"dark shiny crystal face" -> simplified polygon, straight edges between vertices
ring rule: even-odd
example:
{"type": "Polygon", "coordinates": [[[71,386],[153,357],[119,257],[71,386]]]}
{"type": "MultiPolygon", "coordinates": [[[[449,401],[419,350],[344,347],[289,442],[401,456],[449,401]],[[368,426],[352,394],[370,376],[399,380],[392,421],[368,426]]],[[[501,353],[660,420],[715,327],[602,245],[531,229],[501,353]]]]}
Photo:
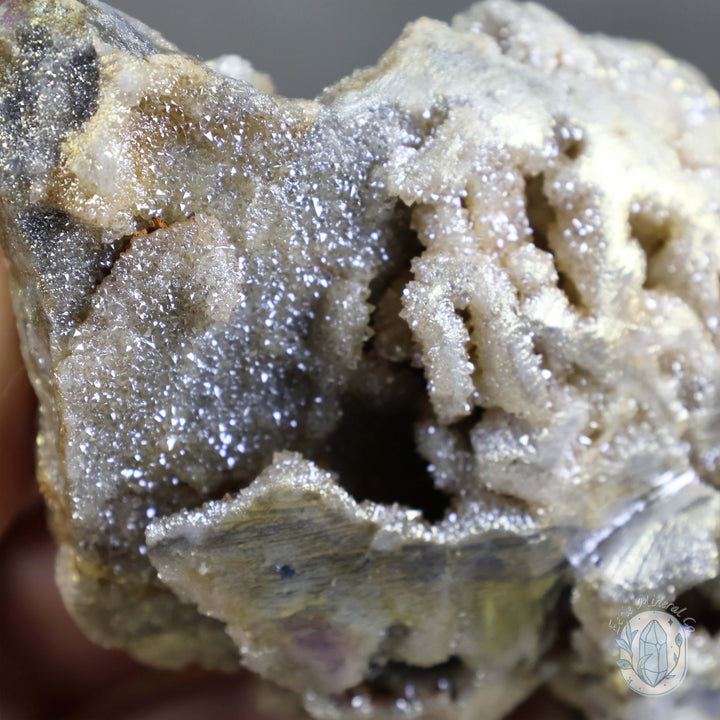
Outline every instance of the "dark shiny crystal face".
{"type": "Polygon", "coordinates": [[[500,718],[542,684],[593,719],[599,706],[621,720],[636,718],[638,702],[615,676],[617,651],[608,622],[641,597],[687,597],[705,609],[688,644],[688,675],[671,700],[701,718],[716,718],[711,671],[720,668],[713,618],[718,605],[718,472],[720,109],[717,96],[696,71],[647,45],[581,35],[541,7],[498,0],[478,4],[449,25],[426,19],[413,23],[379,62],[330,88],[312,102],[273,96],[270,80],[236,57],[202,65],[132,19],[90,0],[10,0],[0,5],[0,236],[13,270],[16,309],[30,372],[41,403],[37,468],[59,545],[58,577],[66,604],[90,637],[159,667],[248,668],[293,691],[315,718],[500,718]]]}

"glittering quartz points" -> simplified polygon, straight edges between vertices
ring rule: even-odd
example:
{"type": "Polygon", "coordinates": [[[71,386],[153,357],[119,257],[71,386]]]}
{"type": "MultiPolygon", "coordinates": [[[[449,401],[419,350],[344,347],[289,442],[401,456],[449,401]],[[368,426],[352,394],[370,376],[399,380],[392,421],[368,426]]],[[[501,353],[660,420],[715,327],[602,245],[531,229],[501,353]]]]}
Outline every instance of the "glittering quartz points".
{"type": "Polygon", "coordinates": [[[684,684],[665,700],[666,718],[720,716],[720,641],[702,619],[720,608],[718,553],[720,178],[720,102],[699,73],[648,45],[579,34],[544,8],[497,0],[477,5],[448,25],[425,18],[411,25],[375,67],[357,72],[310,102],[273,96],[270,80],[236,57],[205,65],[182,53],[144,25],[91,0],[6,0],[0,4],[0,202],[3,246],[10,261],[25,356],[41,404],[37,468],[59,546],[58,579],[66,604],[90,638],[158,666],[248,667],[296,694],[313,718],[499,719],[541,684],[591,718],[636,719],[649,710],[619,679],[610,621],[638,596],[670,597],[698,609],[684,684]]]}

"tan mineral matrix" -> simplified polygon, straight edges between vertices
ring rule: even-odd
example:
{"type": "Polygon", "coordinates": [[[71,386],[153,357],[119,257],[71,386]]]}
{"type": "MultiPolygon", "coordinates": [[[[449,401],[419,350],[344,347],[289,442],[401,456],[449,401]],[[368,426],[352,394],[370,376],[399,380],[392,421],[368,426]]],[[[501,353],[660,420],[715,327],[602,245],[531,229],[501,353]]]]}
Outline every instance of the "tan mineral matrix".
{"type": "Polygon", "coordinates": [[[295,693],[310,717],[329,720],[497,720],[542,685],[593,720],[716,720],[720,715],[719,567],[720,507],[720,101],[699,72],[646,44],[580,34],[539,5],[488,0],[447,24],[424,18],[410,25],[375,67],[360,70],[310,102],[276,96],[269,78],[233,56],[203,65],[140,23],[92,0],[6,0],[0,3],[0,240],[10,263],[25,357],[40,403],[37,470],[59,547],[57,575],[66,605],[90,638],[159,667],[248,668],[295,693]],[[672,695],[650,700],[631,691],[621,678],[614,620],[641,598],[669,601],[692,611],[695,631],[686,638],[687,677],[672,695]]]}

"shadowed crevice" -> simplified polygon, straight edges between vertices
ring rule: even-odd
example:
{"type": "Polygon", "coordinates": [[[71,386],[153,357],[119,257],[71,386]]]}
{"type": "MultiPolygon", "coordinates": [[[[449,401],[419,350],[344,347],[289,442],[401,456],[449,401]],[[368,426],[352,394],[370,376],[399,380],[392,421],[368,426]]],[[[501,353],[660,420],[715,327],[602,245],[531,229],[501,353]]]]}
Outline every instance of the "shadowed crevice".
{"type": "Polygon", "coordinates": [[[544,188],[545,178],[544,173],[525,177],[525,195],[526,211],[529,225],[532,232],[532,242],[539,249],[550,254],[558,276],[558,287],[566,296],[571,305],[578,307],[582,304],[581,297],[573,279],[559,267],[555,254],[549,240],[549,232],[551,227],[557,220],[556,213],[547,196],[544,188]]]}
{"type": "Polygon", "coordinates": [[[344,400],[342,420],[328,439],[322,464],[338,474],[340,484],[358,501],[368,500],[386,504],[398,503],[409,508],[421,510],[427,522],[436,522],[442,519],[450,506],[450,496],[436,489],[427,470],[427,463],[417,451],[415,441],[415,423],[420,420],[425,407],[425,395],[424,380],[420,371],[412,371],[417,389],[402,402],[384,406],[367,398],[351,395],[344,400]]]}
{"type": "Polygon", "coordinates": [[[474,675],[458,657],[453,656],[446,661],[431,667],[418,667],[401,662],[393,661],[372,668],[368,679],[361,684],[348,690],[335,700],[339,705],[357,707],[358,698],[370,700],[375,708],[393,706],[401,710],[418,701],[423,702],[438,700],[444,695],[451,702],[457,702],[458,698],[470,690],[474,675]]]}

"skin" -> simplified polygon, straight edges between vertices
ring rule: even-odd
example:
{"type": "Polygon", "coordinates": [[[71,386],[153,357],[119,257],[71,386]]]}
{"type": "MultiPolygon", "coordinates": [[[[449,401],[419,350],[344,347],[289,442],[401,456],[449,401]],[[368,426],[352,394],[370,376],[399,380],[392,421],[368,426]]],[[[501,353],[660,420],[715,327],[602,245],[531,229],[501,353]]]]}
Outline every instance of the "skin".
{"type": "MultiPolygon", "coordinates": [[[[231,676],[195,671],[171,674],[138,665],[121,652],[106,650],[87,641],[64,608],[54,581],[54,543],[48,532],[42,502],[34,481],[33,459],[35,399],[23,366],[8,290],[5,262],[0,254],[0,590],[0,719],[5,720],[93,720],[99,717],[110,720],[194,720],[199,717],[211,717],[216,720],[300,720],[296,714],[267,715],[257,708],[257,680],[243,670],[231,676]]],[[[578,716],[559,706],[547,693],[540,691],[506,720],[542,719],[569,720],[578,716]]]]}

